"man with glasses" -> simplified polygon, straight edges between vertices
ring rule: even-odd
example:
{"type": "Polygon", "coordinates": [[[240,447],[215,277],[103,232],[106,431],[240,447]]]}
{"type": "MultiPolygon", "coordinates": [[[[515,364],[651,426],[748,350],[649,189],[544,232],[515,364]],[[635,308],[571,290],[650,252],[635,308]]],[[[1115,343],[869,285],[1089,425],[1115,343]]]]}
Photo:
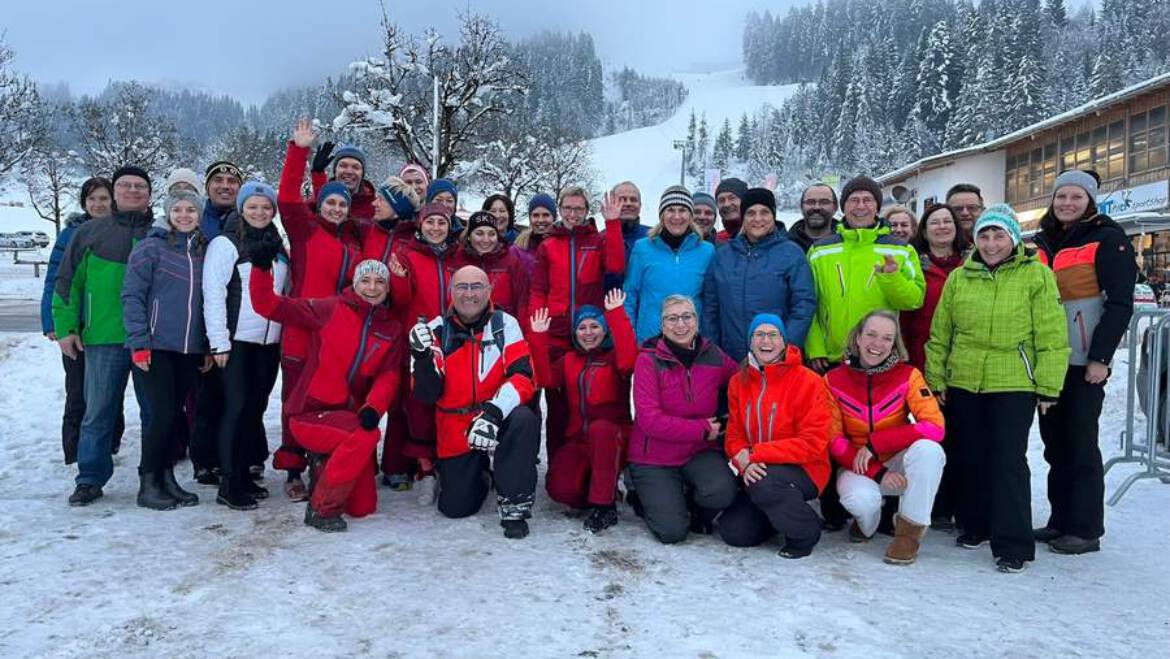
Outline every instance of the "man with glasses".
{"type": "MultiPolygon", "coordinates": [[[[889,227],[877,223],[883,193],[878,183],[866,177],[858,177],[846,182],[840,196],[845,218],[834,235],[815,244],[807,254],[816,288],[817,308],[805,346],[805,354],[809,367],[822,374],[843,360],[849,331],[868,313],[876,309],[911,310],[921,307],[925,293],[925,281],[916,250],[890,235],[889,227]]],[[[844,527],[847,516],[837,497],[835,479],[831,479],[821,498],[826,530],[837,530],[844,527]]]]}
{"type": "MultiPolygon", "coordinates": [[[[144,238],[154,219],[150,206],[151,184],[148,173],[137,166],[123,166],[113,173],[114,213],[109,217],[92,219],[77,230],[65,251],[56,280],[52,305],[54,325],[62,352],[70,359],[85,359],[84,395],[86,408],[80,431],[76,487],[69,499],[70,506],[86,506],[104,495],[102,489],[114,473],[111,451],[115,421],[130,373],[131,359],[125,343],[121,289],[129,255],[134,245],[144,238]]],[[[145,426],[149,410],[136,378],[135,393],[139,403],[141,424],[145,426]]]]}
{"type": "Polygon", "coordinates": [[[527,536],[537,479],[536,465],[540,442],[539,420],[526,404],[535,391],[529,348],[516,318],[489,307],[492,289],[487,273],[474,266],[465,266],[454,273],[451,284],[451,307],[445,315],[414,326],[408,338],[412,356],[413,396],[436,407],[438,471],[441,485],[437,505],[442,514],[453,519],[477,514],[487,495],[490,482],[495,484],[499,517],[506,537],[517,539],[527,536]]]}
{"type": "Polygon", "coordinates": [[[958,223],[967,244],[973,244],[973,228],[976,221],[984,209],[984,201],[981,195],[981,190],[978,186],[967,183],[960,183],[951,187],[946,194],[946,202],[955,212],[958,223]]]}
{"type": "MultiPolygon", "coordinates": [[[[622,203],[614,192],[606,194],[601,210],[605,219],[605,233],[599,233],[592,218],[587,215],[590,209],[587,192],[582,187],[570,186],[562,190],[558,199],[559,221],[554,224],[536,251],[536,265],[530,285],[528,309],[548,308],[550,317],[549,341],[550,359],[554,361],[571,348],[572,320],[578,308],[585,305],[603,307],[607,274],[620,281],[625,268],[625,256],[621,227],[622,203]]],[[[561,390],[549,390],[545,393],[548,410],[546,438],[549,463],[564,442],[565,427],[568,420],[567,400],[561,390]]]]}
{"type": "Polygon", "coordinates": [[[801,195],[800,206],[802,217],[788,232],[789,239],[796,243],[806,254],[818,240],[831,236],[836,232],[838,222],[835,217],[839,207],[836,192],[827,184],[820,182],[807,186],[801,195]]]}

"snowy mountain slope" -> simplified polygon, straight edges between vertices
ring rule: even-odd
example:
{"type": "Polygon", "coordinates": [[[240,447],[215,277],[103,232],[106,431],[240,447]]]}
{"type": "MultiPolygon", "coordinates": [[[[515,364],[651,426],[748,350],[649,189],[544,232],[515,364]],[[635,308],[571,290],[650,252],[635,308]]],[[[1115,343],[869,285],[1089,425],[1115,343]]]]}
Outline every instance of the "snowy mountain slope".
{"type": "Polygon", "coordinates": [[[642,189],[644,207],[648,210],[643,215],[644,223],[656,223],[656,202],[664,188],[679,183],[681,152],[673,148],[673,140],[685,139],[692,109],[700,120],[705,112],[712,143],[724,120],[729,118],[734,131],[743,112],[752,115],[761,105],[768,103],[778,107],[795,92],[797,85],[773,86],[754,86],[742,78],[742,70],[705,74],[681,74],[674,76],[689,88],[688,98],[672,117],[663,123],[592,140],[594,166],[601,174],[601,180],[607,187],[623,180],[632,180],[642,189]]]}
{"type": "MultiPolygon", "coordinates": [[[[694,537],[679,545],[662,546],[625,507],[618,527],[592,537],[539,490],[531,536],[522,542],[503,539],[491,504],[472,518],[448,521],[407,494],[380,489],[380,510],[339,535],[325,535],[302,525],[303,508],[275,495],[253,512],[233,512],[214,504],[213,488],[194,486],[203,501],[193,508],[157,513],[134,507],[139,429],[132,395],[127,398],[127,438],[104,499],[86,509],[70,509],[65,502],[75,470],[61,464],[58,429],[63,392],[58,351],[38,335],[0,334],[0,505],[0,656],[9,657],[425,657],[998,657],[1141,657],[1164,653],[1170,609],[1164,593],[1170,566],[1170,487],[1149,481],[1136,484],[1119,506],[1109,509],[1102,553],[1063,558],[1038,547],[1036,562],[1020,575],[999,575],[987,550],[956,549],[952,535],[929,532],[918,564],[907,568],[883,565],[884,535],[865,545],[850,545],[842,532],[826,536],[809,559],[793,562],[776,557],[777,543],[750,549],[733,549],[710,537],[694,537]]],[[[1117,454],[1116,433],[1124,419],[1125,354],[1119,352],[1108,391],[1101,443],[1106,456],[1117,454]]],[[[1029,449],[1036,523],[1047,516],[1040,442],[1034,427],[1029,449]]],[[[1135,468],[1123,465],[1108,475],[1109,493],[1135,468]]],[[[270,441],[275,442],[279,422],[275,403],[267,416],[270,441]]],[[[177,469],[183,483],[191,483],[188,462],[177,469]]],[[[279,491],[279,476],[269,471],[267,485],[279,491]]]]}

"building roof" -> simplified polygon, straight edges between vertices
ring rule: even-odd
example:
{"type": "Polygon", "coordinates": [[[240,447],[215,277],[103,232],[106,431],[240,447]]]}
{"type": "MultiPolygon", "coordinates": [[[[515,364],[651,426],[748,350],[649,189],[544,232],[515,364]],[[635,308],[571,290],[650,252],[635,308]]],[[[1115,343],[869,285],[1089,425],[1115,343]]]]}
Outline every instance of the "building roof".
{"type": "Polygon", "coordinates": [[[964,156],[982,152],[994,151],[1029,136],[1067,123],[1093,112],[1097,112],[1140,95],[1170,84],[1170,71],[1112,93],[1098,98],[1048,118],[987,142],[926,157],[875,178],[878,183],[884,185],[894,182],[920,170],[931,169],[964,156]]]}

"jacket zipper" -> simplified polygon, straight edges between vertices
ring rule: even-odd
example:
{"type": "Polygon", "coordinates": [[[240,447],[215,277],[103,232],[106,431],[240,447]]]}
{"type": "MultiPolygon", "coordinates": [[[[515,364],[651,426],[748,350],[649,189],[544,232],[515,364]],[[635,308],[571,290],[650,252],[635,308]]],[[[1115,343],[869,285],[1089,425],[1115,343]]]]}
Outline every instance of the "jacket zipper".
{"type": "Polygon", "coordinates": [[[841,292],[842,297],[845,297],[846,293],[845,281],[842,268],[840,263],[836,263],[836,268],[838,276],[838,280],[841,292]]]}
{"type": "Polygon", "coordinates": [[[372,323],[373,316],[375,309],[371,307],[367,314],[363,324],[358,350],[356,354],[347,376],[347,381],[351,386],[361,363],[364,359],[369,330],[372,323]]]}
{"type": "MultiPolygon", "coordinates": [[[[756,416],[758,432],[762,434],[764,429],[762,417],[762,407],[764,396],[766,395],[767,385],[767,379],[766,374],[763,369],[760,370],[762,383],[761,390],[756,402],[756,416]]],[[[759,443],[766,440],[760,438],[754,443],[759,443]]]]}
{"type": "Polygon", "coordinates": [[[775,401],[772,405],[770,414],[769,418],[768,429],[768,434],[764,437],[766,437],[765,441],[771,441],[774,427],[774,423],[776,411],[776,405],[775,401]]]}
{"type": "Polygon", "coordinates": [[[591,367],[591,365],[588,361],[578,376],[579,404],[579,410],[582,421],[582,431],[587,433],[588,427],[588,419],[586,415],[587,383],[587,374],[591,367]]]}
{"type": "Polygon", "coordinates": [[[873,408],[872,388],[873,380],[873,374],[867,374],[867,411],[869,432],[871,436],[874,431],[873,408]]]}
{"type": "Polygon", "coordinates": [[[575,297],[577,273],[577,263],[575,234],[570,232],[570,243],[569,247],[570,263],[570,288],[569,323],[571,324],[575,314],[576,307],[575,302],[575,297]]]}
{"type": "Polygon", "coordinates": [[[444,305],[446,292],[445,273],[444,267],[445,263],[445,255],[436,258],[437,275],[439,284],[438,299],[439,308],[437,315],[441,317],[444,313],[444,305]]]}
{"type": "Polygon", "coordinates": [[[341,245],[343,251],[341,268],[338,277],[335,292],[337,294],[341,294],[344,289],[344,282],[348,271],[348,267],[350,259],[350,253],[341,237],[339,229],[338,239],[341,245]]]}
{"type": "Polygon", "coordinates": [[[151,305],[150,328],[150,334],[153,335],[155,331],[157,322],[158,308],[158,299],[153,299],[151,305]]]}
{"type": "Polygon", "coordinates": [[[1024,344],[1022,341],[1018,345],[1018,350],[1025,367],[1027,375],[1033,386],[1037,385],[1032,365],[1027,356],[1024,344]]]}
{"type": "Polygon", "coordinates": [[[1074,320],[1077,326],[1081,342],[1082,350],[1088,350],[1088,341],[1084,322],[1083,313],[1082,311],[1077,311],[1074,317],[1074,320]]]}
{"type": "Polygon", "coordinates": [[[189,352],[190,347],[189,345],[193,312],[193,302],[194,284],[195,280],[194,273],[193,260],[191,256],[191,240],[188,236],[186,248],[186,256],[188,261],[189,271],[189,283],[186,326],[184,340],[184,353],[189,352]]]}

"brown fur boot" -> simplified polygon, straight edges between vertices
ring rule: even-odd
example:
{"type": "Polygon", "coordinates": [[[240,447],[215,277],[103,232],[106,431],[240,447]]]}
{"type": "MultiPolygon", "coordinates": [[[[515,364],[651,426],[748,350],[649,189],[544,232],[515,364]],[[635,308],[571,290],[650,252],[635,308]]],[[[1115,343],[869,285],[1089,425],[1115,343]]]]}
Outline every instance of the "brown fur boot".
{"type": "Polygon", "coordinates": [[[920,545],[920,541],[924,534],[926,526],[915,524],[898,514],[895,518],[895,538],[888,548],[884,558],[886,563],[897,565],[906,565],[913,564],[916,560],[920,545]]]}

